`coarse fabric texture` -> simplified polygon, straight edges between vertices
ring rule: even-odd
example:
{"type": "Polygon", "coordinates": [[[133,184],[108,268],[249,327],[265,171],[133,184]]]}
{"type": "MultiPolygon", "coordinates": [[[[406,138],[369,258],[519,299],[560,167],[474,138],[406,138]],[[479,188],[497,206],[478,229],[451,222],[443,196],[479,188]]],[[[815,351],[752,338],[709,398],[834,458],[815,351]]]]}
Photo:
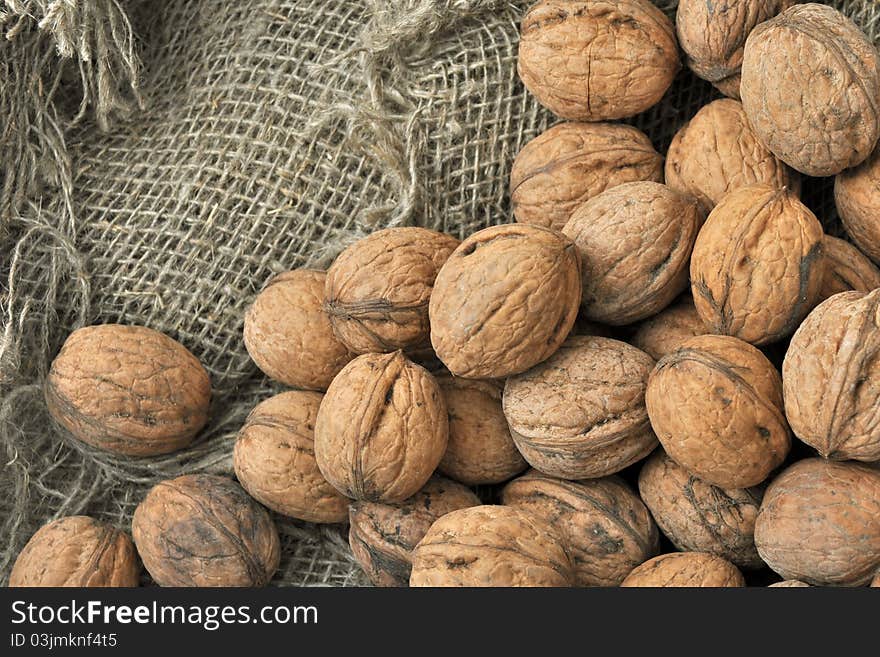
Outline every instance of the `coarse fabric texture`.
{"type": "MultiPolygon", "coordinates": [[[[303,265],[326,266],[344,246],[378,228],[395,225],[425,225],[463,237],[482,227],[511,221],[507,180],[516,152],[555,120],[522,87],[515,72],[519,21],[529,3],[488,0],[6,0],[0,3],[0,117],[0,222],[3,332],[0,336],[0,491],[0,582],[5,583],[18,551],[41,524],[59,516],[87,513],[128,530],[134,507],[156,481],[190,472],[231,473],[231,446],[245,416],[259,401],[282,389],[266,380],[249,359],[242,340],[243,312],[265,281],[278,272],[303,265]],[[211,375],[214,393],[211,423],[194,446],[176,454],[142,460],[116,458],[69,442],[50,423],[40,388],[51,361],[71,329],[106,322],[142,324],[172,335],[198,356],[211,375]]],[[[284,585],[350,585],[366,583],[348,550],[346,526],[319,527],[276,516],[282,536],[282,564],[273,582],[284,585]]],[[[676,129],[718,93],[684,69],[661,103],[633,120],[664,153],[676,129]]],[[[831,232],[839,233],[828,180],[805,184],[804,198],[831,232]]],[[[833,1],[876,41],[880,35],[880,8],[871,0],[833,1]]],[[[675,2],[657,2],[673,18],[675,2]]]]}

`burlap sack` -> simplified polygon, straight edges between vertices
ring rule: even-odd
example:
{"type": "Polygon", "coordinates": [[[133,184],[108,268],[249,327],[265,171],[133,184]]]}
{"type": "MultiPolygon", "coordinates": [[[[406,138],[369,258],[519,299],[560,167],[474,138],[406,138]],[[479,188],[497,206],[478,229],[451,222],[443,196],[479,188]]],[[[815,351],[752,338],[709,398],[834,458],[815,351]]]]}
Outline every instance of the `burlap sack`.
{"type": "MultiPolygon", "coordinates": [[[[554,120],[523,90],[515,71],[519,19],[528,3],[497,0],[171,0],[6,0],[0,19],[7,38],[0,47],[0,211],[3,334],[0,338],[0,458],[4,463],[0,480],[0,574],[4,583],[18,551],[39,525],[56,516],[87,512],[128,529],[133,508],[156,480],[194,471],[231,472],[231,443],[250,408],[275,390],[249,360],[241,340],[243,310],[273,273],[303,265],[326,265],[343,246],[378,227],[405,224],[425,225],[463,236],[486,225],[510,221],[507,175],[516,152],[554,120]],[[66,334],[80,325],[107,322],[139,323],[173,335],[197,355],[211,373],[215,394],[212,422],[196,446],[165,458],[120,460],[67,443],[51,426],[42,400],[41,381],[66,334]]],[[[348,552],[345,527],[322,528],[278,517],[284,549],[277,584],[361,584],[364,580],[348,552]]],[[[684,70],[661,104],[634,120],[663,152],[677,128],[718,93],[684,70]]],[[[871,0],[833,2],[876,39],[880,33],[880,8],[871,0]]],[[[804,197],[831,231],[838,231],[827,180],[805,184],[804,197]]],[[[657,3],[674,16],[675,1],[657,3]]]]}

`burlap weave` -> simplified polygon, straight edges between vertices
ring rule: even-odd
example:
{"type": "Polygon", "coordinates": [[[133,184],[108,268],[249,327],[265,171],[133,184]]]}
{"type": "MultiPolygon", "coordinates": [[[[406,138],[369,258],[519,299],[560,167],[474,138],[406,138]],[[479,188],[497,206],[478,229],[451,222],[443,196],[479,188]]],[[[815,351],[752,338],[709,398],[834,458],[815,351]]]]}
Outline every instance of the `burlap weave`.
{"type": "MultiPolygon", "coordinates": [[[[5,582],[16,554],[39,525],[54,517],[84,512],[129,528],[132,509],[156,480],[194,471],[230,473],[232,441],[250,408],[279,388],[266,381],[246,355],[241,336],[244,308],[273,273],[303,265],[326,265],[343,246],[380,226],[420,224],[462,236],[487,225],[511,220],[506,183],[517,150],[554,120],[521,87],[515,69],[519,19],[528,3],[495,0],[7,0],[0,4],[0,122],[0,224],[3,333],[0,337],[0,460],[0,581],[5,582]],[[80,325],[109,322],[140,323],[173,335],[197,355],[211,374],[214,392],[213,420],[196,446],[171,456],[142,460],[118,459],[68,443],[52,428],[42,400],[41,380],[66,335],[80,325]]],[[[365,583],[348,550],[345,527],[320,527],[278,517],[284,556],[275,583],[291,585],[348,585],[365,583]]],[[[633,120],[664,152],[676,129],[717,93],[684,70],[660,105],[633,120]]],[[[877,40],[880,35],[880,7],[871,0],[833,2],[877,40]]],[[[827,180],[805,184],[804,197],[831,231],[838,231],[827,180]]],[[[673,16],[675,1],[657,3],[673,16]]]]}

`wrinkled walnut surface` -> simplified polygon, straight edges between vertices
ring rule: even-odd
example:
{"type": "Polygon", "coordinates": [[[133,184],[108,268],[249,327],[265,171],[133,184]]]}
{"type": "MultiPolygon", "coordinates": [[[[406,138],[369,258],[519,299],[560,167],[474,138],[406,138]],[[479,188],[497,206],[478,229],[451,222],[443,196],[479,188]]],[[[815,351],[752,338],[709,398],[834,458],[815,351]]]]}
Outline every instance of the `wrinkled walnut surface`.
{"type": "Polygon", "coordinates": [[[694,306],[692,299],[688,296],[677,303],[665,309],[658,314],[641,322],[631,340],[632,344],[648,354],[657,361],[675,349],[688,339],[708,333],[708,328],[699,316],[694,306]]]}
{"type": "Polygon", "coordinates": [[[842,223],[855,244],[876,263],[880,263],[880,148],[864,162],[858,166],[840,173],[835,179],[834,194],[836,207],[842,223]]]}
{"type": "Polygon", "coordinates": [[[810,585],[805,583],[798,580],[783,580],[783,581],[768,585],[772,588],[776,587],[780,588],[793,587],[810,587],[810,585]]]}
{"type": "Polygon", "coordinates": [[[437,355],[454,375],[470,378],[501,378],[522,372],[549,357],[558,348],[570,331],[576,318],[581,295],[580,264],[575,245],[562,234],[552,230],[526,224],[506,224],[481,230],[466,239],[452,255],[439,273],[430,302],[431,339],[437,355]]]}
{"type": "Polygon", "coordinates": [[[825,277],[820,295],[820,299],[824,300],[838,293],[848,291],[855,291],[868,292],[880,287],[880,271],[864,254],[851,244],[841,239],[826,235],[823,240],[823,252],[825,260],[825,277]]]}
{"type": "Polygon", "coordinates": [[[130,456],[149,456],[169,453],[189,445],[207,421],[211,397],[210,378],[197,359],[182,345],[166,335],[145,327],[108,324],[81,328],[70,334],[52,365],[45,383],[45,399],[52,417],[79,440],[98,448],[130,456]]]}
{"type": "Polygon", "coordinates": [[[12,569],[9,580],[9,587],[135,587],[139,585],[140,564],[134,545],[127,534],[111,526],[86,516],[69,516],[47,523],[36,532],[21,551],[12,569]]]}
{"type": "Polygon", "coordinates": [[[741,573],[734,565],[722,558],[711,554],[696,552],[680,552],[657,556],[634,569],[620,586],[627,587],[743,587],[746,583],[741,573]]]}

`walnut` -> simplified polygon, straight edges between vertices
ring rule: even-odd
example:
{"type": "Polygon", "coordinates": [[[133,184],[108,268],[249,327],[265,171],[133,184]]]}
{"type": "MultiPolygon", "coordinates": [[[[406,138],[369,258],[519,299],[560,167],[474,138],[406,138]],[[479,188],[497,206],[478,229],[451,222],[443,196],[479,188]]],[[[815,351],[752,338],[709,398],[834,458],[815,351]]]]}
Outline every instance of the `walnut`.
{"type": "Polygon", "coordinates": [[[871,582],[870,587],[880,587],[880,573],[877,574],[871,582]]]}
{"type": "Polygon", "coordinates": [[[480,505],[480,499],[465,486],[439,476],[433,476],[419,492],[399,504],[385,504],[362,501],[352,503],[350,507],[350,525],[349,540],[353,555],[375,586],[401,587],[409,585],[412,551],[434,522],[442,516],[456,510],[480,505]]]}
{"type": "Polygon", "coordinates": [[[477,506],[448,513],[434,523],[412,553],[411,586],[450,587],[522,587],[571,586],[575,580],[570,558],[557,531],[535,515],[514,507],[502,506],[477,506]]]}
{"type": "Polygon", "coordinates": [[[651,424],[667,454],[680,465],[707,482],[723,488],[747,488],[761,483],[785,458],[790,448],[790,436],[783,412],[781,379],[779,373],[759,350],[740,340],[725,336],[704,335],[690,339],[658,362],[648,381],[646,401],[651,424]]]}
{"type": "Polygon", "coordinates": [[[763,183],[775,188],[787,187],[797,194],[800,180],[761,143],[749,124],[741,103],[730,99],[720,99],[705,105],[675,135],[668,150],[665,168],[666,184],[673,189],[697,198],[707,214],[729,192],[754,183],[763,183]]]}
{"type": "Polygon", "coordinates": [[[659,550],[659,533],[646,507],[629,486],[616,476],[599,479],[578,481],[565,481],[531,471],[506,485],[502,492],[502,503],[522,508],[543,519],[559,532],[572,559],[577,584],[581,586],[618,586],[634,567],[656,554],[659,550]]]}
{"type": "Polygon", "coordinates": [[[786,414],[792,430],[797,437],[814,448],[824,457],[839,460],[880,461],[880,337],[880,288],[870,293],[846,292],[836,295],[819,305],[804,321],[792,339],[783,364],[783,388],[786,414]]]}
{"type": "Polygon", "coordinates": [[[655,362],[647,354],[625,343],[610,339],[590,336],[575,336],[566,341],[557,353],[546,362],[521,375],[508,379],[503,396],[503,406],[515,443],[529,464],[545,474],[566,479],[596,478],[615,473],[643,458],[655,448],[657,441],[650,427],[644,397],[647,379],[655,362]]]}
{"type": "Polygon", "coordinates": [[[741,96],[745,111],[759,139],[779,158],[797,170],[811,176],[829,176],[859,164],[869,156],[877,141],[880,128],[880,110],[877,105],[880,94],[880,59],[873,45],[855,24],[834,8],[815,3],[794,6],[756,27],[746,41],[742,66],[741,96]]]}
{"type": "Polygon", "coordinates": [[[140,565],[134,545],[127,534],[111,526],[86,516],[69,516],[52,521],[41,527],[30,539],[17,558],[10,574],[9,587],[135,587],[139,585],[140,565]]]}
{"type": "Polygon", "coordinates": [[[880,264],[880,149],[876,149],[866,161],[854,168],[842,172],[836,176],[834,186],[834,196],[837,210],[843,225],[857,247],[875,262],[880,264]]]}
{"type": "Polygon", "coordinates": [[[620,586],[627,587],[744,587],[745,582],[741,572],[731,563],[716,555],[698,552],[680,552],[660,555],[638,566],[626,578],[620,586]]]}
{"type": "Polygon", "coordinates": [[[788,587],[810,587],[810,585],[798,580],[784,580],[779,582],[769,585],[769,587],[777,587],[781,588],[788,587]]]}
{"type": "Polygon", "coordinates": [[[756,522],[755,541],[761,557],[776,572],[786,579],[798,579],[809,584],[857,586],[867,584],[880,566],[880,472],[860,465],[832,462],[817,458],[799,461],[782,472],[768,487],[756,522]]]}
{"type": "Polygon", "coordinates": [[[648,137],[636,128],[622,124],[565,122],[554,126],[526,144],[514,160],[510,179],[511,201],[517,221],[561,230],[579,205],[605,190],[626,182],[645,180],[661,182],[663,178],[663,158],[653,147],[648,137]]]}
{"type": "Polygon", "coordinates": [[[314,428],[319,407],[323,396],[319,393],[306,391],[291,391],[276,395],[262,402],[251,411],[235,442],[233,458],[236,476],[245,490],[258,501],[274,511],[284,515],[316,523],[333,523],[344,522],[348,515],[349,500],[326,481],[317,466],[314,449],[314,428]]]}
{"type": "Polygon", "coordinates": [[[340,254],[328,270],[324,294],[324,306],[337,337],[355,353],[388,352],[404,349],[412,352],[423,351],[429,347],[428,303],[438,271],[459,243],[453,236],[418,227],[395,227],[378,231],[355,243],[340,254]]]}
{"type": "Polygon", "coordinates": [[[679,42],[686,55],[686,63],[697,76],[710,82],[727,96],[738,99],[740,95],[740,71],[746,39],[755,26],[794,4],[794,0],[681,0],[678,4],[676,19],[676,29],[679,42]]]}
{"type": "Polygon", "coordinates": [[[679,550],[713,553],[743,568],[759,568],[763,566],[754,544],[754,527],[763,492],[760,488],[741,489],[716,487],[691,474],[667,456],[662,450],[658,450],[642,467],[638,482],[640,495],[663,532],[679,550]]]}
{"type": "Polygon", "coordinates": [[[699,316],[691,298],[687,296],[674,305],[668,307],[653,317],[647,319],[640,323],[630,342],[636,347],[647,353],[657,361],[675,349],[688,339],[708,333],[708,328],[699,316]]]}
{"type": "Polygon", "coordinates": [[[581,294],[580,265],[575,245],[563,235],[553,230],[526,224],[506,224],[481,230],[466,239],[451,256],[438,275],[430,302],[431,339],[437,355],[454,375],[470,378],[501,378],[522,372],[549,357],[565,339],[576,319],[581,294]]]}
{"type": "Polygon", "coordinates": [[[582,312],[587,318],[612,325],[625,325],[653,315],[666,306],[688,286],[688,266],[692,248],[704,216],[697,202],[659,183],[651,182],[631,182],[609,189],[583,204],[573,214],[563,231],[577,246],[582,262],[582,312]]]}
{"type": "Polygon", "coordinates": [[[445,398],[449,421],[449,440],[446,451],[439,465],[439,471],[456,480],[468,485],[491,484],[507,481],[527,468],[527,464],[513,442],[502,408],[502,385],[492,381],[479,381],[443,375],[436,378],[445,398]]]}
{"type": "Polygon", "coordinates": [[[189,445],[207,421],[211,397],[210,378],[199,361],[183,346],[169,337],[146,327],[107,324],[78,329],[70,335],[52,364],[45,385],[45,397],[49,412],[56,421],[80,441],[105,450],[132,456],[150,456],[169,453],[189,445]]]}
{"type": "Polygon", "coordinates": [[[824,300],[836,294],[846,291],[855,291],[868,292],[880,287],[880,271],[864,254],[851,244],[841,239],[826,235],[823,240],[823,252],[825,260],[825,275],[819,299],[824,300]]]}
{"type": "Polygon", "coordinates": [[[822,257],[823,229],[813,213],[790,192],[759,184],[742,187],[724,197],[711,213],[696,240],[690,267],[692,292],[697,311],[713,333],[731,335],[756,345],[771,343],[791,334],[818,301],[824,277],[825,263],[822,257]]]}
{"type": "Polygon", "coordinates": [[[326,273],[318,270],[300,269],[283,273],[271,278],[246,313],[244,325],[244,342],[250,356],[261,370],[271,378],[292,387],[313,390],[326,390],[333,378],[354,355],[335,337],[328,317],[322,308],[326,273]]]}
{"type": "Polygon", "coordinates": [[[398,352],[388,354],[365,354],[352,360],[334,380],[321,403],[315,426],[315,455],[319,469],[326,479],[343,494],[354,499],[391,503],[403,501],[418,491],[427,481],[439,463],[446,449],[448,438],[448,416],[442,393],[433,376],[398,352]]]}
{"type": "Polygon", "coordinates": [[[518,60],[518,73],[524,85],[543,105],[562,118],[589,121],[596,121],[634,116],[656,104],[668,89],[680,67],[676,40],[672,23],[659,9],[646,0],[600,0],[584,1],[546,0],[533,6],[522,20],[518,60]]]}
{"type": "Polygon", "coordinates": [[[162,586],[231,587],[252,587],[266,585],[278,567],[280,558],[280,540],[275,525],[267,512],[245,493],[239,485],[226,477],[204,474],[195,474],[164,481],[154,486],[135,510],[132,522],[133,538],[144,565],[156,583],[162,586]]]}

